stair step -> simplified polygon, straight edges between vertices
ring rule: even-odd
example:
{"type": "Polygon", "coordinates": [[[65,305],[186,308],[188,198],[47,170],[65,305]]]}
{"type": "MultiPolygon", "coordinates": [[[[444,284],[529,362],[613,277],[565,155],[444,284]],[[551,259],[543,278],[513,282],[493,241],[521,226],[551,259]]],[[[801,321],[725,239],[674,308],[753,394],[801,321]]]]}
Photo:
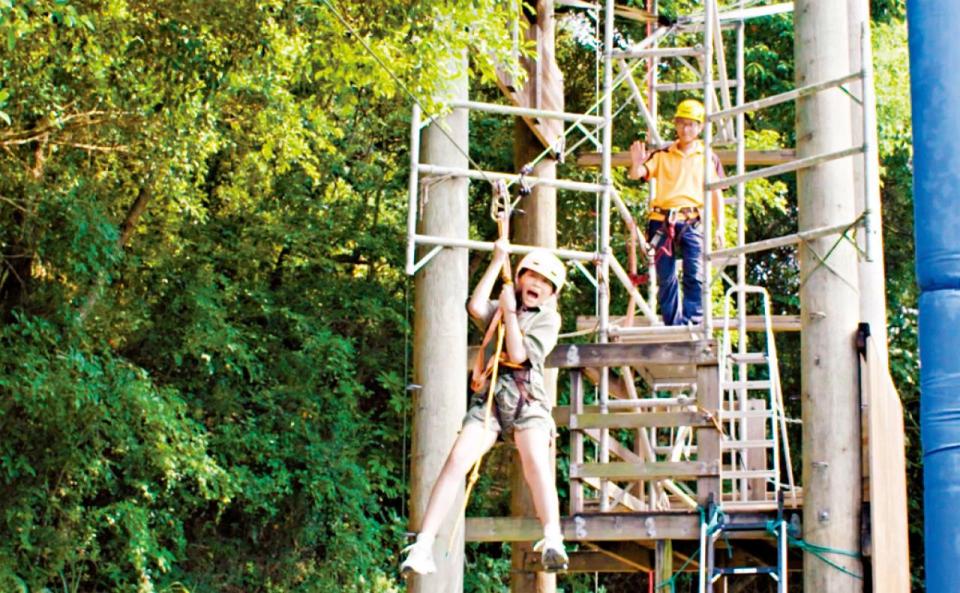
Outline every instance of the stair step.
{"type": "Polygon", "coordinates": [[[773,419],[774,415],[773,410],[769,409],[753,410],[725,410],[721,409],[719,412],[719,416],[721,421],[740,419],[758,418],[773,419]]]}
{"type": "Polygon", "coordinates": [[[574,464],[570,466],[570,477],[579,479],[590,478],[597,478],[624,481],[659,479],[690,479],[700,477],[719,477],[717,463],[695,462],[658,462],[636,463],[622,462],[574,464]]]}
{"type": "Polygon", "coordinates": [[[720,523],[715,527],[714,540],[718,539],[725,532],[765,531],[767,528],[767,522],[752,521],[742,522],[727,522],[725,521],[720,523]]]}
{"type": "Polygon", "coordinates": [[[652,391],[670,391],[691,390],[696,388],[696,378],[672,378],[668,380],[653,381],[652,386],[652,391]]]}
{"type": "Polygon", "coordinates": [[[725,440],[721,442],[721,450],[728,450],[753,449],[772,448],[775,446],[775,442],[772,440],[725,440]]]}
{"type": "Polygon", "coordinates": [[[777,474],[772,470],[724,470],[721,474],[722,479],[746,479],[769,478],[774,478],[777,474]]]}
{"type": "Polygon", "coordinates": [[[779,573],[777,567],[765,566],[758,566],[756,567],[718,567],[713,569],[716,576],[739,575],[756,575],[760,574],[775,575],[779,573]]]}
{"type": "Polygon", "coordinates": [[[608,409],[633,409],[672,406],[688,406],[697,404],[695,398],[689,397],[677,397],[673,398],[649,398],[612,400],[608,401],[608,409]]]}
{"type": "Polygon", "coordinates": [[[736,363],[753,364],[764,363],[768,363],[768,357],[766,353],[762,352],[751,352],[749,353],[731,353],[727,355],[730,360],[736,363]]]}
{"type": "Polygon", "coordinates": [[[742,389],[751,390],[769,390],[772,386],[772,382],[769,380],[744,380],[742,381],[721,381],[721,388],[724,390],[738,390],[742,389]]]}
{"type": "Polygon", "coordinates": [[[609,429],[622,428],[665,427],[678,427],[682,426],[705,427],[714,425],[706,413],[689,411],[687,412],[634,412],[612,413],[593,413],[571,414],[569,424],[569,428],[576,430],[595,428],[605,428],[609,429]]]}

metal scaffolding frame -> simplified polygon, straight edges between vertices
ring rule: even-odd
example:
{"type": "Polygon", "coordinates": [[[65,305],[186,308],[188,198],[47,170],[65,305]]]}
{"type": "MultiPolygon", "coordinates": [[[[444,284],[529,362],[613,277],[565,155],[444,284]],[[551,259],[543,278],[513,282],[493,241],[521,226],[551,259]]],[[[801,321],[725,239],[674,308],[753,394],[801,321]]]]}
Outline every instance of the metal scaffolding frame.
{"type": "MultiPolygon", "coordinates": [[[[864,104],[873,104],[873,65],[865,59],[860,70],[836,79],[819,82],[773,96],[746,102],[744,57],[746,20],[791,12],[792,2],[744,8],[741,0],[737,8],[721,12],[717,0],[704,0],[704,12],[655,29],[645,39],[626,50],[613,50],[615,1],[603,0],[602,94],[589,113],[579,114],[467,101],[452,103],[449,107],[503,115],[560,120],[569,124],[563,136],[576,129],[584,138],[560,154],[567,154],[586,140],[600,141],[600,179],[595,183],[524,176],[522,182],[599,196],[599,222],[594,251],[554,248],[553,253],[582,267],[583,262],[594,262],[597,297],[596,342],[603,344],[614,338],[631,334],[668,335],[674,330],[663,326],[656,315],[652,295],[642,296],[611,249],[611,204],[627,225],[633,224],[629,211],[613,185],[612,168],[613,91],[625,82],[630,88],[629,101],[635,103],[647,127],[647,138],[662,144],[657,124],[657,93],[692,88],[701,89],[706,111],[703,138],[705,147],[704,176],[703,324],[687,330],[701,336],[711,336],[716,328],[711,305],[714,265],[720,270],[718,276],[730,285],[724,299],[736,298],[735,326],[727,312],[723,321],[725,349],[719,357],[730,357],[733,366],[721,363],[722,379],[736,396],[730,402],[747,402],[748,382],[748,327],[746,294],[756,289],[747,285],[746,255],[832,235],[844,236],[850,230],[862,225],[866,235],[866,259],[873,261],[878,246],[874,213],[879,212],[879,195],[872,184],[864,184],[866,208],[854,220],[751,243],[745,241],[745,188],[748,181],[784,174],[838,159],[862,155],[867,179],[876,166],[875,116],[870,109],[862,110],[863,144],[837,151],[798,158],[747,172],[744,117],[746,113],[860,82],[864,104]],[[714,251],[712,191],[735,186],[736,246],[714,251]],[[650,325],[642,328],[623,327],[610,323],[611,272],[650,325]],[[657,84],[656,67],[660,59],[676,59],[698,73],[699,81],[682,85],[657,84]],[[724,179],[713,179],[711,167],[715,141],[736,143],[735,175],[724,179]],[[702,35],[702,43],[693,47],[660,47],[660,43],[680,33],[702,35]],[[724,29],[735,31],[735,71],[732,80],[727,70],[727,54],[722,35],[724,29]],[[644,63],[647,67],[647,106],[633,73],[644,63]],[[722,270],[733,263],[737,268],[734,282],[722,270]],[[735,354],[728,335],[732,330],[740,336],[735,354]],[[687,58],[694,58],[700,67],[696,68],[687,58]],[[620,69],[614,78],[614,62],[620,69]]],[[[432,179],[451,177],[518,182],[519,174],[435,166],[419,163],[421,112],[415,104],[411,118],[406,273],[415,274],[443,248],[464,248],[490,252],[493,242],[424,235],[417,232],[418,202],[432,179]],[[431,248],[418,260],[417,247],[431,248]]],[[[695,452],[687,434],[671,431],[672,444],[666,448],[657,443],[655,427],[644,438],[649,461],[665,450],[671,463],[680,461],[675,451],[695,452]]],[[[643,496],[644,481],[637,481],[637,503],[656,510],[668,491],[682,500],[687,493],[670,480],[648,481],[649,497],[643,496]]],[[[604,476],[589,483],[599,492],[599,511],[608,511],[624,503],[630,493],[604,476]]],[[[778,380],[769,389],[771,400],[769,410],[775,446],[785,446],[783,409],[778,380]]],[[[626,407],[610,399],[610,368],[599,368],[597,412],[609,415],[626,407]]],[[[607,465],[613,448],[609,428],[600,428],[589,436],[598,442],[597,462],[607,465]]],[[[690,410],[690,397],[660,404],[667,410],[690,410]]],[[[869,29],[861,31],[861,55],[869,55],[869,29]]],[[[747,441],[747,412],[743,409],[737,432],[747,441]]],[[[771,334],[769,304],[763,330],[769,341],[771,334]]],[[[511,253],[528,253],[533,246],[511,245],[511,253]]],[[[740,498],[740,502],[775,504],[766,494],[763,501],[740,498]]],[[[628,409],[647,406],[634,396],[628,409]]],[[[581,484],[578,507],[570,511],[583,512],[581,484]]],[[[779,473],[779,455],[771,456],[779,473]]],[[[742,482],[752,474],[742,469],[742,482]]],[[[730,419],[739,411],[728,409],[730,419]]],[[[768,363],[776,368],[776,355],[768,363]]]]}

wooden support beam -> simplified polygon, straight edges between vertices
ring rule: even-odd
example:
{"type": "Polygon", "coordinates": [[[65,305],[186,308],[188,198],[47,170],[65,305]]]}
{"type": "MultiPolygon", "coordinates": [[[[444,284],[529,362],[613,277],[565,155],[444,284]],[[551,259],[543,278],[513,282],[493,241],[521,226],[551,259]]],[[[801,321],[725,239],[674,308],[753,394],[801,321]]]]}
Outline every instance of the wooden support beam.
{"type": "Polygon", "coordinates": [[[639,463],[619,462],[597,463],[586,463],[570,467],[569,471],[572,478],[600,478],[623,481],[628,481],[658,479],[675,479],[684,480],[705,477],[719,477],[719,462],[713,462],[694,461],[696,462],[651,462],[639,463]]]}
{"type": "MultiPolygon", "coordinates": [[[[521,96],[532,108],[562,111],[564,107],[563,82],[554,58],[555,41],[554,36],[553,0],[536,0],[527,6],[535,10],[535,20],[526,31],[527,38],[536,40],[537,55],[535,60],[523,60],[530,76],[521,96]]],[[[564,123],[560,121],[527,117],[514,119],[514,171],[519,171],[529,163],[533,163],[532,176],[546,180],[557,180],[557,161],[552,157],[538,158],[546,145],[562,152],[562,144],[564,123]]],[[[522,197],[518,209],[513,213],[511,241],[518,244],[552,248],[557,246],[556,216],[557,212],[556,194],[558,188],[542,183],[533,186],[530,193],[522,197]]],[[[519,543],[511,549],[511,593],[554,593],[556,589],[556,575],[544,573],[518,573],[524,558],[533,551],[529,543],[519,543]]],[[[510,471],[510,509],[513,516],[535,515],[535,505],[524,475],[518,452],[514,451],[510,471]]],[[[553,406],[557,399],[557,369],[545,370],[543,380],[547,399],[553,406]]],[[[556,441],[551,438],[547,461],[550,471],[549,480],[555,483],[556,453],[556,441]]]]}
{"type": "MultiPolygon", "coordinates": [[[[746,150],[745,155],[745,162],[747,166],[771,166],[787,163],[796,159],[796,152],[791,149],[777,149],[773,150],[746,150]]],[[[577,158],[577,165],[586,168],[596,168],[600,166],[601,154],[596,152],[581,153],[577,158]]],[[[715,149],[713,153],[718,156],[723,164],[727,166],[736,165],[736,150],[715,149]]],[[[612,167],[630,167],[630,161],[629,152],[612,153],[612,167]]]]}
{"type": "MultiPolygon", "coordinates": [[[[610,374],[608,384],[608,392],[612,398],[626,398],[630,395],[623,376],[617,376],[610,374]]],[[[600,381],[600,369],[594,368],[582,368],[583,376],[594,385],[598,385],[600,381]]]]}
{"type": "Polygon", "coordinates": [[[660,364],[679,365],[716,364],[717,358],[716,343],[713,339],[695,342],[660,344],[620,344],[616,343],[598,344],[568,344],[556,346],[547,359],[545,367],[566,368],[635,366],[641,364],[660,364]]]}
{"type": "Polygon", "coordinates": [[[654,555],[652,550],[648,547],[643,546],[636,542],[607,542],[598,544],[590,543],[585,544],[592,549],[617,560],[631,567],[636,570],[649,571],[653,569],[654,563],[654,555]]]}
{"type": "MultiPolygon", "coordinates": [[[[565,539],[572,541],[629,541],[650,542],[661,539],[699,540],[699,513],[680,513],[673,511],[666,512],[583,514],[561,519],[565,539]]],[[[495,542],[536,541],[542,537],[542,528],[538,520],[532,517],[472,517],[465,520],[465,537],[468,542],[495,542]]],[[[734,522],[763,522],[775,517],[775,512],[736,512],[727,514],[727,520],[734,522]]],[[[770,535],[764,532],[734,532],[730,534],[730,539],[767,539],[770,535]]]]}
{"type": "MultiPolygon", "coordinates": [[[[697,368],[697,398],[699,407],[704,410],[717,412],[720,407],[719,381],[717,367],[704,365],[697,368]]],[[[721,457],[720,442],[722,434],[713,426],[698,428],[696,436],[698,448],[697,455],[698,459],[708,464],[720,463],[721,457]]],[[[722,494],[721,483],[719,476],[705,476],[697,479],[697,494],[698,502],[702,505],[707,503],[708,496],[712,493],[714,502],[720,502],[722,494]]]]}
{"type": "Polygon", "coordinates": [[[620,5],[615,5],[614,12],[615,16],[644,23],[656,23],[658,19],[657,15],[645,10],[638,9],[633,7],[620,5]]]}
{"type": "MultiPolygon", "coordinates": [[[[497,85],[512,104],[518,107],[557,111],[564,111],[563,77],[555,58],[555,24],[552,1],[538,0],[536,4],[536,21],[525,29],[525,42],[534,44],[536,48],[536,59],[521,58],[521,62],[527,73],[526,83],[522,86],[503,71],[497,71],[497,85]]],[[[541,119],[530,117],[522,117],[524,121],[546,149],[550,148],[559,153],[563,152],[564,125],[562,121],[551,119],[541,119]]]]}
{"type": "MultiPolygon", "coordinates": [[[[808,543],[859,552],[861,541],[861,517],[860,419],[863,412],[859,402],[857,353],[853,346],[859,317],[858,272],[856,247],[844,240],[835,245],[833,236],[804,242],[799,248],[801,313],[805,323],[801,334],[802,480],[804,487],[803,537],[808,543]],[[822,268],[815,254],[829,254],[829,269],[822,268]]],[[[838,78],[850,73],[848,23],[844,1],[836,5],[815,0],[796,0],[794,14],[795,46],[795,87],[800,88],[822,81],[838,78]]],[[[801,233],[855,218],[853,159],[848,158],[797,171],[798,227],[801,233]]],[[[819,155],[841,154],[852,144],[850,99],[837,90],[800,98],[796,104],[796,132],[798,156],[803,160],[819,155]]],[[[860,593],[863,583],[820,561],[806,564],[803,579],[803,591],[837,591],[860,593]]],[[[856,574],[864,574],[861,559],[837,555],[831,561],[856,574]]]]}
{"type": "MultiPolygon", "coordinates": [[[[621,510],[617,508],[618,505],[628,512],[638,512],[648,510],[644,503],[628,492],[614,484],[607,483],[609,498],[617,502],[613,506],[614,511],[621,510]]],[[[599,491],[600,487],[600,480],[596,478],[582,478],[581,482],[599,491]]]]}
{"type": "MultiPolygon", "coordinates": [[[[555,416],[559,412],[566,411],[568,421],[570,414],[579,414],[584,410],[583,397],[583,380],[582,373],[578,370],[572,370],[570,374],[571,391],[570,396],[570,406],[556,406],[552,409],[555,416]]],[[[569,465],[575,465],[584,462],[584,434],[580,431],[575,431],[570,434],[569,465]]],[[[582,512],[584,503],[584,493],[582,481],[572,480],[569,486],[569,506],[571,515],[582,512]]]]}
{"type": "MultiPolygon", "coordinates": [[[[696,426],[705,425],[710,421],[698,412],[686,412],[695,416],[662,416],[666,424],[656,424],[658,418],[654,414],[666,414],[662,412],[644,412],[642,416],[655,416],[655,420],[650,420],[653,424],[641,419],[631,419],[623,421],[611,420],[609,424],[602,420],[597,422],[608,428],[619,428],[621,422],[626,422],[630,425],[621,427],[634,427],[636,423],[642,426],[656,426],[660,427],[677,426],[696,426]],[[674,421],[683,422],[690,421],[694,424],[675,424],[674,421]]],[[[593,416],[603,416],[626,415],[620,412],[613,412],[606,414],[601,414],[599,405],[587,405],[582,407],[581,418],[576,427],[580,431],[590,433],[592,426],[583,426],[592,423],[593,416]],[[587,416],[586,420],[582,416],[587,416]]],[[[552,415],[557,426],[564,427],[570,427],[571,410],[569,406],[555,406],[552,411],[552,415]]],[[[612,400],[618,403],[631,401],[629,400],[612,400]]]]}
{"type": "Polygon", "coordinates": [[[885,346],[878,338],[870,337],[866,343],[866,352],[860,358],[861,396],[866,408],[865,413],[868,436],[867,450],[871,529],[871,557],[874,579],[874,593],[891,593],[909,590],[910,582],[907,513],[905,450],[902,405],[879,349],[885,346]]]}
{"type": "MultiPolygon", "coordinates": [[[[568,552],[569,559],[568,566],[565,572],[570,573],[613,573],[636,572],[646,570],[600,550],[588,550],[586,551],[576,551],[568,552]]],[[[543,571],[542,557],[540,553],[525,554],[523,570],[531,572],[543,571]]]]}
{"type": "Polygon", "coordinates": [[[604,413],[584,413],[568,417],[569,427],[573,429],[602,428],[614,429],[619,428],[668,427],[690,426],[697,427],[713,426],[709,415],[702,412],[687,411],[689,412],[626,412],[604,413]]]}

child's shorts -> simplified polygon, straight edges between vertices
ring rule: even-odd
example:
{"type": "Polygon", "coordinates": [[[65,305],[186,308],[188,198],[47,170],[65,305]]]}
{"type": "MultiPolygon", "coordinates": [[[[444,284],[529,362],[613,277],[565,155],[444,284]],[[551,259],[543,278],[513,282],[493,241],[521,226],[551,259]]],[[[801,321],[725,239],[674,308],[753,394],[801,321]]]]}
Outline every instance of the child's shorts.
{"type": "MultiPolygon", "coordinates": [[[[541,428],[551,435],[556,433],[556,426],[548,405],[538,399],[528,397],[521,405],[521,395],[514,381],[504,381],[498,387],[487,425],[492,430],[499,432],[504,440],[516,430],[523,430],[531,428],[541,428]]],[[[471,403],[463,422],[463,426],[473,423],[484,424],[486,412],[485,411],[486,393],[475,393],[471,399],[471,403]]]]}

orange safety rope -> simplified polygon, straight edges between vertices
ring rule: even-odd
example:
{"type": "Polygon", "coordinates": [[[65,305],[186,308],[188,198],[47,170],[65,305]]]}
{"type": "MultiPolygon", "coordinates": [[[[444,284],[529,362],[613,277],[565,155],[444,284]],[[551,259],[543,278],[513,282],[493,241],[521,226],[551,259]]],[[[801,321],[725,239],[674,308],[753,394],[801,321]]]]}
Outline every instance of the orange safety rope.
{"type": "MultiPolygon", "coordinates": [[[[484,410],[484,431],[488,429],[491,416],[500,365],[514,366],[507,361],[501,361],[504,343],[505,329],[502,318],[502,310],[498,307],[491,319],[474,366],[471,387],[478,392],[482,387],[484,379],[489,375],[489,382],[484,410]],[[484,352],[493,334],[496,328],[497,338],[494,354],[488,366],[483,364],[484,352]]],[[[510,197],[504,181],[498,180],[494,185],[494,201],[491,215],[497,221],[499,238],[509,240],[509,219],[511,211],[510,197]]],[[[452,530],[448,544],[448,553],[452,552],[453,541],[460,528],[470,495],[479,477],[479,473],[484,455],[482,454],[473,465],[467,481],[462,509],[458,516],[457,523],[452,530]]],[[[504,285],[513,285],[509,254],[501,269],[501,275],[504,285]]]]}

